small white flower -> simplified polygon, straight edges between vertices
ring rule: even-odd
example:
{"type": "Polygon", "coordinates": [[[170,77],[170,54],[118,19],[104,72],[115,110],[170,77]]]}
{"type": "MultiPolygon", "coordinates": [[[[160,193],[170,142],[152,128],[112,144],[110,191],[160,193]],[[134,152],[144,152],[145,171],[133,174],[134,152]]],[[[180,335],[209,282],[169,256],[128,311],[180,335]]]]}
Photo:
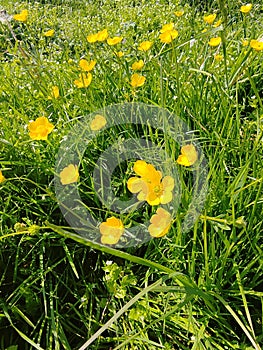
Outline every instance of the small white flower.
{"type": "Polygon", "coordinates": [[[190,42],[190,48],[191,48],[195,45],[193,44],[197,41],[195,39],[191,39],[190,42]]]}
{"type": "Polygon", "coordinates": [[[6,23],[11,21],[12,17],[12,16],[9,15],[6,11],[7,10],[1,9],[0,12],[0,22],[4,24],[6,24],[6,23]]]}

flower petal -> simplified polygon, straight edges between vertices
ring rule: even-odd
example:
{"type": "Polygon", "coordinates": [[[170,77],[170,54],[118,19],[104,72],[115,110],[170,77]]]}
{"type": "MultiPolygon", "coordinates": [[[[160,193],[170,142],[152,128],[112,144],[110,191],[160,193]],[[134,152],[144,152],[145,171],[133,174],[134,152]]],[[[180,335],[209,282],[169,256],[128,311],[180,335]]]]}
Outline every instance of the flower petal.
{"type": "Polygon", "coordinates": [[[1,169],[0,171],[0,183],[3,183],[6,179],[2,173],[1,169]]]}
{"type": "Polygon", "coordinates": [[[130,192],[132,193],[136,193],[141,192],[145,184],[145,182],[141,179],[137,177],[130,177],[127,182],[127,186],[130,192]]]}
{"type": "Polygon", "coordinates": [[[173,178],[170,176],[166,176],[162,179],[162,183],[164,190],[171,191],[174,189],[174,178],[173,178]]]}
{"type": "Polygon", "coordinates": [[[117,244],[121,236],[116,234],[111,234],[107,235],[102,235],[101,238],[101,243],[104,244],[108,244],[110,245],[117,244]]]}
{"type": "Polygon", "coordinates": [[[165,191],[164,189],[163,195],[161,195],[160,199],[160,203],[163,204],[167,204],[167,203],[171,202],[171,201],[173,197],[172,192],[168,190],[169,191],[165,191]]]}
{"type": "Polygon", "coordinates": [[[136,174],[142,177],[146,177],[148,174],[147,163],[145,161],[141,160],[137,160],[134,164],[133,169],[136,174]]]}

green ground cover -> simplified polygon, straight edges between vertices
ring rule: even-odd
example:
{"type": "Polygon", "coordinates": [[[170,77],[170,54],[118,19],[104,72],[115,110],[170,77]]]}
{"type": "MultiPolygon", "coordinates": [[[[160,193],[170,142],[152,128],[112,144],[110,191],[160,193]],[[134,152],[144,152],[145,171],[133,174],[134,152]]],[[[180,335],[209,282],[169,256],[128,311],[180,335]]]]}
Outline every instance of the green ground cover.
{"type": "MultiPolygon", "coordinates": [[[[259,0],[239,11],[244,2],[218,1],[109,1],[15,1],[0,0],[0,171],[0,349],[7,349],[93,349],[260,349],[263,343],[263,237],[263,184],[263,69],[263,9],[259,0]],[[102,246],[76,235],[61,214],[55,192],[56,158],[61,144],[73,126],[82,118],[112,104],[139,102],[164,108],[186,123],[194,133],[208,163],[208,190],[204,208],[188,232],[183,231],[182,224],[193,195],[193,167],[175,163],[180,154],[180,146],[164,133],[150,128],[128,125],[98,133],[87,148],[78,168],[80,177],[77,183],[86,206],[100,223],[115,214],[100,203],[91,180],[92,171],[99,156],[113,143],[138,134],[147,140],[166,147],[178,170],[182,194],[178,214],[166,235],[133,247],[118,249],[112,245],[102,246]],[[32,122],[43,116],[50,127],[45,140],[36,138],[32,122]],[[142,42],[150,42],[149,48],[139,49],[142,42]]],[[[112,175],[114,194],[128,200],[132,196],[127,187],[128,178],[134,174],[131,162],[121,162],[112,175]]],[[[148,204],[128,215],[129,220],[143,222],[156,212],[156,207],[148,204]]]]}

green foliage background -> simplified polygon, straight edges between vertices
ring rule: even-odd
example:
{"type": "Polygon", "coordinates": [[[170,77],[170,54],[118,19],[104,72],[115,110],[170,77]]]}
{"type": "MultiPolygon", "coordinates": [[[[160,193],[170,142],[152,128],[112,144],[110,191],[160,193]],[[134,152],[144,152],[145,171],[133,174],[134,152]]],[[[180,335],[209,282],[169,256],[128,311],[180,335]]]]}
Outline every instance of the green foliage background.
{"type": "MultiPolygon", "coordinates": [[[[262,238],[263,226],[262,167],[263,153],[262,148],[263,114],[262,53],[243,45],[243,40],[263,38],[263,9],[259,1],[253,2],[253,8],[247,16],[240,13],[241,1],[129,1],[23,1],[13,2],[1,0],[0,4],[11,16],[25,8],[30,11],[27,24],[11,21],[10,25],[20,43],[15,41],[6,23],[0,23],[0,168],[7,180],[0,185],[0,348],[10,350],[21,349],[78,349],[113,317],[113,321],[101,335],[90,345],[89,349],[259,349],[263,342],[263,311],[262,238]],[[53,183],[55,158],[61,141],[71,126],[81,117],[109,104],[134,101],[156,104],[173,112],[199,133],[199,139],[209,163],[209,192],[204,211],[190,232],[182,235],[179,219],[166,238],[150,240],[149,244],[123,252],[105,248],[101,251],[74,236],[70,239],[69,229],[60,227],[66,225],[56,202],[53,183]],[[41,115],[47,116],[56,127],[46,142],[29,140],[27,124],[41,115]],[[117,49],[125,53],[119,60],[114,53],[115,48],[103,44],[89,45],[85,36],[107,27],[111,36],[122,35],[125,41],[117,49]],[[92,83],[88,89],[77,89],[73,82],[79,75],[78,61],[83,57],[97,60],[92,83]],[[134,93],[130,86],[131,64],[140,58],[146,62],[142,73],[146,78],[146,84],[134,93]],[[158,38],[162,25],[173,21],[180,34],[172,45],[162,46],[158,38]],[[225,21],[217,28],[204,24],[203,14],[214,13],[225,21]],[[136,49],[143,40],[154,40],[154,47],[144,54],[136,49]],[[209,38],[222,35],[223,43],[217,48],[208,47],[209,38]],[[57,99],[49,100],[50,88],[55,85],[59,87],[61,96],[57,99]],[[42,34],[51,28],[55,29],[55,36],[47,39],[42,34]],[[185,14],[177,19],[173,12],[182,9],[185,14]],[[214,57],[217,52],[223,56],[223,61],[217,62],[214,57]],[[116,316],[119,309],[123,311],[122,315],[116,316]]],[[[190,182],[186,174],[182,177],[184,193],[189,193],[190,182]]],[[[105,148],[106,141],[92,145],[99,152],[105,148]]],[[[95,162],[97,155],[91,152],[90,163],[95,162]]],[[[95,195],[89,192],[86,199],[91,201],[95,195]]],[[[88,176],[88,169],[83,168],[82,177],[88,176]]],[[[186,208],[182,202],[181,213],[182,217],[186,208]]]]}

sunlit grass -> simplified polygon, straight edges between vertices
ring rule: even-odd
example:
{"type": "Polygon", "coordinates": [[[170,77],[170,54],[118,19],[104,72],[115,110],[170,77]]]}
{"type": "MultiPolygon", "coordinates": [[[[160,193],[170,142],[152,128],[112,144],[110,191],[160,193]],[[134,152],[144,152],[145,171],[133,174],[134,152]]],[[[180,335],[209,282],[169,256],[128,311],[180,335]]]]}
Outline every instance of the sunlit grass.
{"type": "MultiPolygon", "coordinates": [[[[257,40],[260,48],[263,31],[262,6],[258,0],[246,14],[240,11],[241,3],[208,1],[206,8],[182,1],[177,4],[149,1],[110,1],[96,2],[72,1],[13,2],[2,0],[0,4],[10,16],[28,10],[27,22],[4,19],[0,24],[0,169],[5,179],[0,185],[1,196],[0,213],[0,349],[78,349],[89,340],[89,349],[259,349],[263,341],[262,290],[262,229],[262,161],[263,157],[262,52],[250,46],[251,40],[257,40]],[[179,212],[168,235],[122,251],[88,242],[68,227],[59,209],[54,188],[54,175],[57,152],[63,139],[79,120],[112,103],[141,102],[166,108],[188,124],[195,134],[208,162],[209,187],[205,207],[191,230],[185,233],[181,226],[191,198],[192,171],[182,167],[179,174],[182,190],[179,212]],[[55,127],[44,140],[31,140],[28,127],[29,123],[44,115],[55,127]],[[81,78],[80,59],[97,61],[90,71],[92,78],[87,87],[78,88],[74,81],[81,78]],[[122,41],[113,46],[105,41],[89,43],[86,36],[108,29],[109,37],[123,37],[122,41]],[[170,43],[160,42],[160,29],[170,22],[178,32],[170,43]],[[144,51],[138,48],[146,40],[153,45],[144,51]],[[216,46],[209,45],[210,38],[222,38],[216,46]],[[131,65],[141,60],[145,63],[137,71],[131,65]],[[140,79],[131,84],[135,72],[146,79],[140,79]],[[210,14],[216,14],[214,21],[203,18],[210,14]],[[184,10],[180,17],[174,12],[184,10]]],[[[160,131],[128,125],[126,129],[116,128],[100,134],[86,150],[85,157],[81,162],[79,186],[84,203],[100,222],[113,215],[96,197],[90,175],[100,154],[118,140],[120,144],[137,133],[145,139],[164,145],[176,161],[181,149],[160,131]]],[[[132,162],[125,162],[114,172],[112,181],[115,193],[127,199],[130,195],[125,185],[132,174],[132,162]]],[[[155,209],[146,207],[128,217],[132,220],[148,220],[155,209]]]]}

